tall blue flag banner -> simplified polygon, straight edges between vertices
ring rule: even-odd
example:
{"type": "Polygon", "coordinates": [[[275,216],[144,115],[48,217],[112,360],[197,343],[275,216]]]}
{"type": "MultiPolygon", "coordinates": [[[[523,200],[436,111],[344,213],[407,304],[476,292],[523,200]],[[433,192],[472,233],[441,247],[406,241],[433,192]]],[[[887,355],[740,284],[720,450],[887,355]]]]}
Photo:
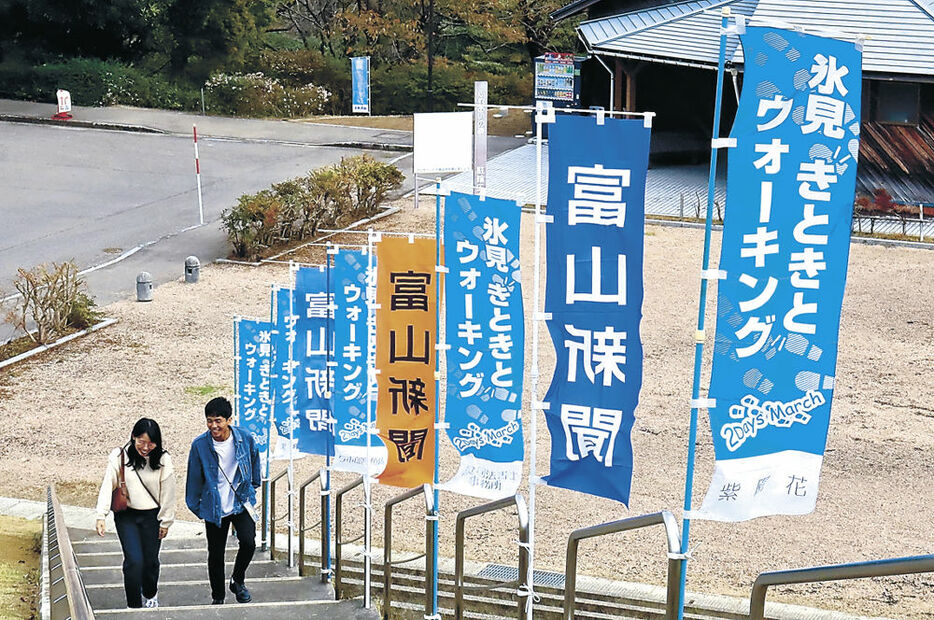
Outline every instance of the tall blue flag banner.
{"type": "MultiPolygon", "coordinates": [[[[273,459],[289,459],[290,428],[294,425],[294,416],[293,410],[295,395],[290,346],[294,347],[296,338],[295,325],[296,319],[291,307],[291,289],[274,285],[271,289],[271,307],[270,311],[271,321],[275,329],[272,337],[273,359],[273,418],[270,446],[273,459]]],[[[295,455],[293,450],[293,457],[303,455],[295,455]]]]}
{"type": "Polygon", "coordinates": [[[330,401],[333,377],[328,364],[333,361],[333,343],[331,319],[333,315],[333,296],[329,291],[328,274],[324,268],[300,266],[295,271],[292,308],[295,319],[295,341],[292,348],[293,385],[295,392],[296,427],[294,433],[297,438],[296,448],[304,454],[333,455],[333,430],[330,401]]]}
{"type": "Polygon", "coordinates": [[[515,494],[521,481],[523,454],[521,403],[524,363],[524,320],[520,280],[519,240],[521,210],[516,203],[491,198],[483,200],[471,195],[453,193],[445,199],[444,240],[445,262],[450,274],[446,291],[446,321],[449,345],[445,414],[449,437],[462,458],[456,475],[440,488],[477,497],[495,499],[515,494]]]}
{"type": "Polygon", "coordinates": [[[370,391],[374,402],[367,403],[367,368],[373,361],[375,330],[368,329],[369,312],[366,301],[375,296],[374,281],[367,273],[369,258],[365,251],[338,250],[332,273],[335,306],[334,327],[334,351],[337,364],[334,368],[333,416],[335,421],[335,446],[332,467],[337,470],[354,472],[362,474],[381,472],[386,466],[387,448],[377,435],[371,433],[369,451],[367,447],[367,428],[375,429],[375,392],[370,391]]]}
{"type": "Polygon", "coordinates": [[[607,119],[601,124],[593,117],[559,115],[550,130],[548,212],[554,220],[547,224],[545,313],[556,356],[554,375],[543,405],[551,438],[551,470],[545,480],[549,485],[567,488],[628,503],[632,471],[631,431],[642,380],[642,347],[640,333],[643,293],[644,201],[650,137],[650,119],[607,119]]]}
{"type": "Polygon", "coordinates": [[[252,319],[238,318],[235,323],[236,361],[235,370],[236,400],[239,426],[247,430],[253,437],[260,450],[264,455],[268,453],[273,396],[272,380],[274,360],[273,339],[275,335],[275,328],[271,322],[252,319]]]}
{"type": "Polygon", "coordinates": [[[861,53],[856,43],[772,28],[748,27],[742,41],[745,64],[744,87],[731,137],[737,141],[729,154],[726,212],[720,263],[717,321],[708,407],[716,459],[712,482],[696,518],[737,521],[773,514],[807,514],[815,508],[821,466],[829,424],[836,362],[838,329],[846,275],[859,143],[861,53]]]}
{"type": "Polygon", "coordinates": [[[352,89],[352,113],[370,113],[370,90],[369,69],[370,61],[369,57],[351,57],[352,89]]]}

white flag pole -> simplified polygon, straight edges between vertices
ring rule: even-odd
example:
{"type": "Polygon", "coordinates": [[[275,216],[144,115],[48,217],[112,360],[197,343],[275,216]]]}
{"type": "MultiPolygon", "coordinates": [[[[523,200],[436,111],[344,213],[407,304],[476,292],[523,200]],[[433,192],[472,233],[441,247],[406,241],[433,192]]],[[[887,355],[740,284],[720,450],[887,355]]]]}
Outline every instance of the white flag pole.
{"type": "Polygon", "coordinates": [[[376,284],[373,272],[374,234],[371,228],[367,236],[367,273],[365,281],[365,286],[367,302],[367,365],[366,398],[367,406],[366,443],[366,461],[364,481],[364,503],[365,521],[364,544],[364,608],[369,608],[371,604],[370,596],[371,584],[371,550],[372,528],[371,493],[371,472],[373,416],[373,396],[375,380],[375,353],[372,349],[375,345],[375,320],[376,284]]]}
{"type": "Polygon", "coordinates": [[[532,620],[533,616],[535,519],[536,495],[536,487],[539,482],[537,474],[537,422],[538,412],[543,410],[539,395],[539,324],[543,319],[544,313],[541,304],[540,290],[541,286],[541,226],[544,222],[542,215],[542,126],[542,107],[538,103],[535,114],[536,140],[536,189],[534,231],[533,302],[532,345],[532,364],[530,373],[531,385],[530,391],[531,399],[530,415],[531,413],[529,463],[529,558],[527,579],[529,588],[526,605],[528,619],[532,620]]]}
{"type": "Polygon", "coordinates": [[[198,147],[197,130],[196,125],[193,125],[193,134],[194,154],[196,173],[197,186],[199,210],[199,221],[200,225],[204,225],[204,218],[202,192],[202,188],[200,168],[199,151],[198,147]]]}
{"type": "MultiPolygon", "coordinates": [[[[294,429],[296,416],[295,405],[295,398],[294,393],[290,396],[288,405],[289,417],[289,453],[287,506],[288,504],[288,517],[287,521],[288,537],[287,545],[288,565],[291,569],[294,565],[293,553],[294,516],[293,507],[294,469],[294,429]]],[[[290,279],[289,304],[289,323],[294,315],[295,265],[290,259],[289,265],[290,279]]],[[[289,373],[290,385],[294,384],[293,350],[294,339],[287,334],[289,358],[289,373]]],[[[294,325],[286,327],[294,330],[294,325]]]]}

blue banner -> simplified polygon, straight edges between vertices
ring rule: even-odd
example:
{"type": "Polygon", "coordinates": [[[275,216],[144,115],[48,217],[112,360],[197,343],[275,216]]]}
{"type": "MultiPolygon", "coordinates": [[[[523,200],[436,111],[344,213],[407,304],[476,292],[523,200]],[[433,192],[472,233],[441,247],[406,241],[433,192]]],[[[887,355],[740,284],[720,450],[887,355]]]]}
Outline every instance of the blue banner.
{"type": "Polygon", "coordinates": [[[449,344],[445,414],[450,439],[462,458],[456,476],[442,485],[444,489],[472,496],[495,499],[515,494],[521,481],[523,454],[521,404],[524,364],[524,325],[519,254],[521,209],[516,203],[489,198],[484,200],[471,195],[453,193],[445,199],[444,240],[445,263],[450,273],[446,289],[446,323],[449,344]]]}
{"type": "Polygon", "coordinates": [[[351,57],[352,89],[352,113],[370,113],[370,91],[369,68],[370,61],[369,57],[351,57]]]}
{"type": "Polygon", "coordinates": [[[303,266],[296,268],[292,306],[295,317],[295,341],[292,348],[295,397],[295,407],[297,414],[294,436],[298,439],[296,446],[299,451],[306,454],[333,454],[333,431],[330,400],[333,377],[328,365],[333,361],[333,339],[330,333],[333,314],[333,296],[329,294],[328,272],[323,268],[303,266]]]}
{"type": "Polygon", "coordinates": [[[335,306],[334,327],[334,351],[337,364],[334,370],[333,416],[335,421],[335,444],[333,466],[336,470],[375,474],[383,470],[386,463],[386,447],[376,434],[370,434],[368,451],[367,428],[375,429],[375,391],[368,409],[367,394],[367,368],[373,366],[375,332],[367,323],[372,321],[366,301],[375,295],[372,276],[368,280],[367,273],[370,258],[365,251],[338,250],[332,271],[335,306]]]}
{"type": "MultiPolygon", "coordinates": [[[[270,442],[274,459],[288,459],[291,433],[296,426],[297,413],[294,409],[296,392],[295,385],[296,379],[294,371],[293,351],[297,346],[295,325],[298,317],[292,311],[292,298],[291,289],[274,285],[271,290],[271,318],[275,329],[272,340],[273,348],[273,429],[276,435],[270,442]]],[[[293,453],[293,458],[302,456],[293,453]]]]}
{"type": "Polygon", "coordinates": [[[606,119],[601,125],[595,117],[558,115],[549,132],[549,165],[548,212],[554,219],[547,226],[547,273],[545,303],[547,323],[557,356],[553,380],[546,394],[546,419],[551,437],[551,472],[545,479],[548,485],[563,487],[628,503],[632,471],[632,452],[630,435],[642,380],[642,347],[640,333],[643,293],[644,199],[650,137],[649,123],[641,119],[606,119]]]}
{"type": "Polygon", "coordinates": [[[270,424],[273,400],[273,389],[272,380],[274,360],[273,340],[275,335],[275,329],[271,322],[252,319],[238,318],[235,323],[236,361],[235,372],[236,398],[238,418],[237,424],[251,434],[261,452],[266,454],[270,441],[270,424]]]}
{"type": "Polygon", "coordinates": [[[855,43],[772,28],[749,27],[742,39],[745,68],[744,87],[732,133],[737,145],[729,151],[726,215],[719,268],[726,273],[718,288],[716,335],[709,397],[716,402],[709,410],[716,460],[713,480],[697,517],[733,521],[771,514],[804,514],[814,510],[822,459],[830,419],[840,314],[846,276],[858,154],[861,87],[861,54],[855,43]]]}

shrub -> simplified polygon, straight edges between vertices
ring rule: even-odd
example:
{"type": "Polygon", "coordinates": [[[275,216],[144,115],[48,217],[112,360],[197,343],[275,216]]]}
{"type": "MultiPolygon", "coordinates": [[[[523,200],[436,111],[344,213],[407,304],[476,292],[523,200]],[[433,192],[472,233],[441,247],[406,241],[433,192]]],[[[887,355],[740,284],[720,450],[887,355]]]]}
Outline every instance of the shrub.
{"type": "Polygon", "coordinates": [[[275,184],[271,189],[254,194],[241,196],[236,207],[223,213],[222,222],[236,257],[253,259],[272,246],[284,241],[305,239],[316,234],[321,227],[342,225],[348,221],[373,215],[391,191],[400,187],[404,176],[395,165],[379,162],[368,156],[364,155],[344,159],[338,164],[317,169],[305,176],[275,184]]]}
{"type": "Polygon", "coordinates": [[[90,106],[119,104],[170,109],[194,109],[199,106],[199,95],[193,88],[171,83],[161,76],[149,74],[135,67],[115,62],[82,58],[72,58],[62,62],[31,66],[8,63],[0,67],[0,97],[54,102],[58,88],[69,90],[76,105],[90,106]]]}
{"type": "Polygon", "coordinates": [[[349,209],[344,213],[351,218],[357,219],[374,215],[389,193],[401,186],[404,176],[396,166],[377,161],[368,155],[363,155],[341,160],[338,169],[339,173],[348,180],[350,197],[349,209]]]}
{"type": "Polygon", "coordinates": [[[256,194],[244,195],[239,198],[238,205],[222,214],[222,224],[226,230],[228,239],[234,247],[235,256],[252,259],[257,257],[262,250],[271,246],[277,230],[279,213],[281,206],[278,198],[271,190],[264,190],[256,194]]]}
{"type": "Polygon", "coordinates": [[[276,79],[258,72],[252,73],[214,74],[205,84],[205,100],[207,108],[214,114],[253,116],[300,117],[319,114],[328,106],[331,95],[327,89],[310,83],[294,87],[284,86],[276,79]]]}
{"type": "Polygon", "coordinates": [[[348,59],[326,56],[315,50],[298,49],[296,50],[267,50],[260,55],[258,63],[260,72],[277,80],[286,87],[298,87],[309,84],[317,84],[326,89],[331,95],[322,112],[328,114],[341,114],[350,109],[351,89],[351,82],[348,59]]]}
{"type": "Polygon", "coordinates": [[[78,275],[77,266],[72,262],[41,264],[31,270],[20,268],[13,284],[20,296],[13,301],[14,308],[7,313],[7,321],[16,328],[26,332],[33,341],[39,344],[47,344],[62,336],[69,327],[85,328],[96,322],[100,315],[92,309],[96,304],[83,290],[84,282],[78,275]],[[29,330],[34,326],[34,331],[29,330]]]}

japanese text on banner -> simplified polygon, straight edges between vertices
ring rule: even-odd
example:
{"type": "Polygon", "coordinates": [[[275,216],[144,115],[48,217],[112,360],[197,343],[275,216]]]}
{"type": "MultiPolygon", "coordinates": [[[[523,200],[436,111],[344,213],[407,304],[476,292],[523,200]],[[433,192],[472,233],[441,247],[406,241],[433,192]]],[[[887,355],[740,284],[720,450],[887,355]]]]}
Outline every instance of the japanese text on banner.
{"type": "Polygon", "coordinates": [[[718,290],[718,317],[709,396],[717,402],[709,411],[716,456],[714,478],[698,516],[705,518],[734,521],[770,514],[803,514],[814,510],[833,393],[840,312],[846,276],[859,140],[861,55],[855,43],[774,28],[750,27],[741,39],[747,64],[742,96],[731,136],[738,140],[729,157],[726,211],[720,266],[727,273],[718,290]]]}
{"type": "Polygon", "coordinates": [[[461,456],[460,467],[454,478],[443,485],[445,489],[469,495],[492,499],[514,495],[521,481],[523,454],[521,406],[524,364],[524,323],[519,261],[520,209],[515,203],[489,198],[483,201],[473,196],[453,192],[445,202],[445,262],[450,270],[451,284],[446,291],[446,322],[450,351],[448,355],[445,419],[452,443],[461,456]]]}
{"type": "Polygon", "coordinates": [[[377,428],[388,449],[387,466],[379,478],[381,483],[408,488],[433,481],[435,440],[435,388],[436,300],[435,245],[434,240],[387,237],[377,244],[377,281],[376,342],[377,394],[377,428]]]}
{"type": "Polygon", "coordinates": [[[265,454],[268,450],[271,414],[273,401],[272,371],[273,367],[273,338],[275,334],[274,326],[268,321],[239,318],[235,323],[237,350],[236,377],[236,398],[238,417],[237,424],[251,434],[261,452],[265,454]]]}
{"type": "Polygon", "coordinates": [[[333,270],[335,307],[334,330],[334,349],[336,364],[334,371],[333,415],[335,420],[335,458],[332,464],[335,469],[360,473],[379,473],[386,465],[386,448],[377,436],[370,434],[370,455],[366,454],[368,428],[375,428],[375,390],[368,410],[367,393],[367,368],[372,365],[375,347],[375,332],[368,323],[375,319],[368,311],[367,300],[375,297],[375,271],[368,276],[367,272],[369,256],[359,251],[341,250],[336,253],[333,270]],[[368,413],[373,418],[368,427],[368,413]]]}
{"type": "Polygon", "coordinates": [[[642,381],[642,347],[640,335],[643,289],[642,277],[645,185],[650,131],[642,119],[608,119],[600,126],[594,118],[559,115],[550,131],[548,209],[554,220],[547,225],[547,270],[545,312],[551,315],[547,323],[557,356],[554,377],[546,395],[546,418],[552,441],[550,474],[545,478],[549,485],[564,487],[628,503],[632,470],[631,430],[642,381]]]}

